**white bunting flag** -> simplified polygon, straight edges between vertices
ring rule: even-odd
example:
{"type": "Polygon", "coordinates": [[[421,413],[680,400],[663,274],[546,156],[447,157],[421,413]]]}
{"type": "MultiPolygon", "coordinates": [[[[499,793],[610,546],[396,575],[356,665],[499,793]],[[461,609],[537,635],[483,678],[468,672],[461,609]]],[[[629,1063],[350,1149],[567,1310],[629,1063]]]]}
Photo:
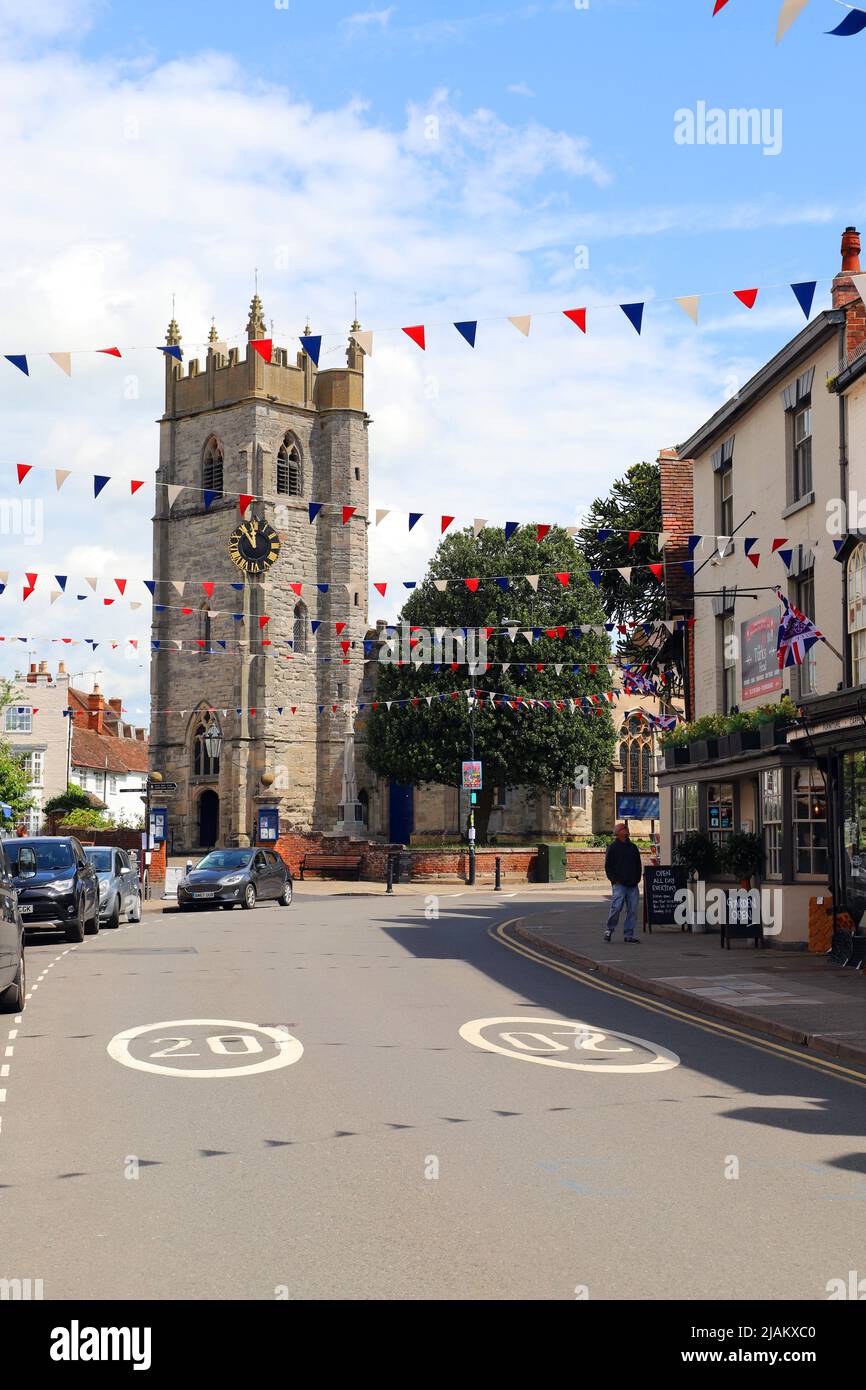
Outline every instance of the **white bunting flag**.
{"type": "Polygon", "coordinates": [[[473,524],[473,531],[476,538],[487,525],[487,520],[482,518],[475,518],[473,524]]]}
{"type": "Polygon", "coordinates": [[[782,6],[779,15],[777,27],[776,43],[780,42],[789,29],[805,8],[810,0],[783,0],[782,6]]]}
{"type": "Polygon", "coordinates": [[[521,634],[528,643],[532,645],[534,638],[534,634],[532,629],[528,629],[526,630],[522,630],[521,634]]]}
{"type": "Polygon", "coordinates": [[[531,315],[523,315],[519,316],[509,316],[509,322],[520,332],[526,337],[529,337],[531,322],[531,315]]]}
{"type": "Polygon", "coordinates": [[[676,301],[693,322],[696,326],[699,321],[699,308],[700,296],[686,296],[684,297],[678,297],[676,301]]]}
{"type": "Polygon", "coordinates": [[[171,582],[178,596],[183,597],[185,588],[185,581],[178,581],[172,580],[171,582]]]}
{"type": "Polygon", "coordinates": [[[60,469],[55,469],[55,478],[56,490],[59,492],[67,479],[70,475],[70,470],[60,469]]]}
{"type": "Polygon", "coordinates": [[[366,356],[372,358],[373,354],[373,335],[372,331],[354,331],[351,335],[354,341],[362,350],[366,356]]]}
{"type": "Polygon", "coordinates": [[[52,606],[61,595],[62,591],[60,590],[50,590],[50,603],[52,606]]]}
{"type": "Polygon", "coordinates": [[[866,274],[860,273],[850,275],[850,277],[862,301],[866,304],[866,274]]]}
{"type": "Polygon", "coordinates": [[[167,485],[166,489],[168,505],[168,509],[171,510],[175,502],[185,488],[181,485],[174,484],[167,485]]]}
{"type": "Polygon", "coordinates": [[[433,583],[438,592],[445,592],[447,589],[448,583],[447,579],[435,579],[433,583]]]}
{"type": "Polygon", "coordinates": [[[631,584],[632,566],[628,566],[626,567],[618,567],[618,571],[626,583],[627,584],[631,584]]]}
{"type": "Polygon", "coordinates": [[[532,589],[537,592],[539,580],[539,575],[529,575],[525,576],[527,581],[532,589]]]}
{"type": "Polygon", "coordinates": [[[391,509],[385,509],[381,508],[376,510],[376,516],[375,525],[378,526],[390,513],[391,509]]]}
{"type": "Polygon", "coordinates": [[[71,352],[52,352],[48,355],[67,376],[71,376],[71,352]]]}
{"type": "Polygon", "coordinates": [[[98,581],[97,577],[90,576],[86,576],[85,581],[91,588],[95,592],[97,588],[98,581]]]}
{"type": "Polygon", "coordinates": [[[671,532],[667,531],[663,531],[658,534],[657,541],[657,547],[660,554],[669,542],[671,538],[671,532]]]}
{"type": "Polygon", "coordinates": [[[717,536],[716,541],[717,551],[720,558],[724,558],[731,543],[731,536],[717,536]]]}
{"type": "Polygon", "coordinates": [[[518,629],[513,626],[505,628],[505,634],[510,642],[514,642],[515,641],[518,629]]]}

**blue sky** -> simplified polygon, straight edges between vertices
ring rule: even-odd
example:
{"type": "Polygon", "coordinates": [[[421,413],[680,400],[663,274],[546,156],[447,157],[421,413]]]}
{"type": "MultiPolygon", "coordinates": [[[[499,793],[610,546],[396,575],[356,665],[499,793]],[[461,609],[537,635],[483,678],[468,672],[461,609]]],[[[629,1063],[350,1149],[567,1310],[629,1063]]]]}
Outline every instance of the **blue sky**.
{"type": "MultiPolygon", "coordinates": [[[[147,497],[105,493],[102,509],[88,497],[88,470],[149,478],[155,469],[163,367],[150,346],[120,363],[83,356],[68,382],[43,354],[74,347],[161,342],[173,296],[189,356],[212,320],[229,341],[242,335],[255,265],[277,342],[291,344],[307,316],[326,337],[323,366],[339,361],[356,291],[365,328],[481,318],[475,353],[448,327],[431,329],[425,355],[397,332],[379,333],[367,376],[373,505],[459,516],[570,522],[631,463],[684,438],[805,322],[788,289],[766,291],[748,313],[728,291],[834,275],[842,227],[864,222],[859,150],[864,37],[844,40],[823,36],[845,12],[832,0],[812,0],[779,47],[774,42],[779,0],[734,0],[714,19],[711,0],[599,0],[528,4],[307,3],[101,3],[97,0],[45,0],[31,10],[0,0],[0,116],[9,212],[0,231],[4,351],[32,353],[29,381],[0,363],[5,442],[0,491],[18,498],[12,463],[76,469],[59,500],[43,472],[27,480],[33,496],[44,493],[44,530],[35,545],[6,535],[2,566],[11,572],[0,631],[32,633],[34,655],[56,659],[50,635],[99,635],[104,683],[145,718],[148,660],[126,644],[130,635],[147,647],[148,612],[68,599],[49,604],[45,580],[21,609],[20,580],[25,570],[100,576],[99,597],[128,575],[140,599],[151,570],[147,497]],[[782,152],[768,157],[759,145],[683,146],[674,141],[674,112],[698,105],[781,110],[782,152]],[[616,308],[592,316],[586,339],[560,316],[561,308],[709,292],[697,331],[675,304],[650,302],[640,340],[616,308]],[[538,313],[527,342],[505,320],[519,313],[538,313]]],[[[436,543],[436,526],[386,524],[372,534],[371,580],[420,577],[436,543]]],[[[370,618],[395,614],[373,594],[370,618]]],[[[819,287],[815,311],[827,304],[827,282],[819,287]]]]}

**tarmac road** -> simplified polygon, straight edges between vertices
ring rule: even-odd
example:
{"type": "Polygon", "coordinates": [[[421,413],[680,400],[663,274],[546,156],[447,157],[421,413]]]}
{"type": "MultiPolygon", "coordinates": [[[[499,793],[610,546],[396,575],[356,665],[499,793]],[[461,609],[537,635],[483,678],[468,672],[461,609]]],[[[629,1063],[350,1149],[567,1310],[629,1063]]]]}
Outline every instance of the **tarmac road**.
{"type": "Polygon", "coordinates": [[[45,1298],[492,1299],[827,1298],[827,1282],[866,1267],[862,1234],[866,1186],[865,1077],[674,1014],[663,1006],[540,963],[489,933],[507,918],[543,910],[544,899],[303,896],[288,909],[153,915],[70,949],[60,937],[41,933],[28,944],[29,1001],[22,1018],[0,1018],[0,1278],[42,1278],[45,1298]]]}

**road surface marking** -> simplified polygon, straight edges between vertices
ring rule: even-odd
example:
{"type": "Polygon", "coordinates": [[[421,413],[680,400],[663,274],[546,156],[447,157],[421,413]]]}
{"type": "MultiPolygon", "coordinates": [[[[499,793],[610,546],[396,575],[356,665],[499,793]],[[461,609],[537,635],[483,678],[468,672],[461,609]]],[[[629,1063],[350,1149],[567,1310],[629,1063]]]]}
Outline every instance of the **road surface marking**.
{"type": "Polygon", "coordinates": [[[285,1029],[223,1019],[186,1019],[161,1022],[130,1028],[115,1035],[107,1046],[108,1053],[116,1061],[133,1069],[163,1075],[202,1079],[218,1079],[252,1075],[284,1068],[298,1061],[304,1052],[301,1042],[285,1029]],[[156,1064],[148,1058],[177,1056],[179,1061],[196,1057],[212,1058],[213,1066],[192,1068],[156,1064]],[[242,1066],[220,1067],[218,1063],[220,1056],[257,1057],[264,1051],[272,1054],[242,1066]],[[131,1046],[147,1034],[157,1034],[143,1045],[162,1044],[145,1057],[134,1055],[131,1046]],[[192,1037],[177,1032],[181,1029],[198,1030],[209,1029],[208,1034],[192,1037]],[[243,1044],[243,1052],[228,1044],[243,1044]],[[263,1049],[261,1038],[267,1042],[263,1049]]]}
{"type": "Polygon", "coordinates": [[[549,1017],[530,1018],[510,1016],[471,1020],[460,1027],[459,1033],[464,1040],[486,1051],[538,1064],[587,1072],[642,1074],[669,1070],[681,1064],[677,1055],[648,1040],[581,1021],[549,1017]],[[577,1051],[578,1060],[565,1060],[560,1054],[577,1051]],[[649,1060],[633,1060],[639,1051],[649,1054],[649,1060]],[[588,1054],[600,1060],[580,1060],[581,1054],[588,1054]]]}

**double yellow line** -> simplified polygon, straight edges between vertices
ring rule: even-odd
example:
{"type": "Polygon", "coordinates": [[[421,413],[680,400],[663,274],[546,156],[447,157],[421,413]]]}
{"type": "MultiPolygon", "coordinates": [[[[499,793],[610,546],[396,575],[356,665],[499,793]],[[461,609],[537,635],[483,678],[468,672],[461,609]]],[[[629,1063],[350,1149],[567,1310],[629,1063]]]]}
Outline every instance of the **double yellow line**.
{"type": "Polygon", "coordinates": [[[645,1010],[686,1023],[705,1032],[725,1037],[761,1051],[781,1057],[797,1065],[866,1089],[866,1076],[860,1071],[820,1057],[807,1057],[792,1047],[763,1038],[660,1000],[649,999],[629,987],[594,976],[581,968],[556,960],[546,953],[508,935],[508,928],[521,921],[520,916],[506,920],[489,929],[488,935],[515,952],[584,985],[601,992],[618,996],[645,1010]]]}

